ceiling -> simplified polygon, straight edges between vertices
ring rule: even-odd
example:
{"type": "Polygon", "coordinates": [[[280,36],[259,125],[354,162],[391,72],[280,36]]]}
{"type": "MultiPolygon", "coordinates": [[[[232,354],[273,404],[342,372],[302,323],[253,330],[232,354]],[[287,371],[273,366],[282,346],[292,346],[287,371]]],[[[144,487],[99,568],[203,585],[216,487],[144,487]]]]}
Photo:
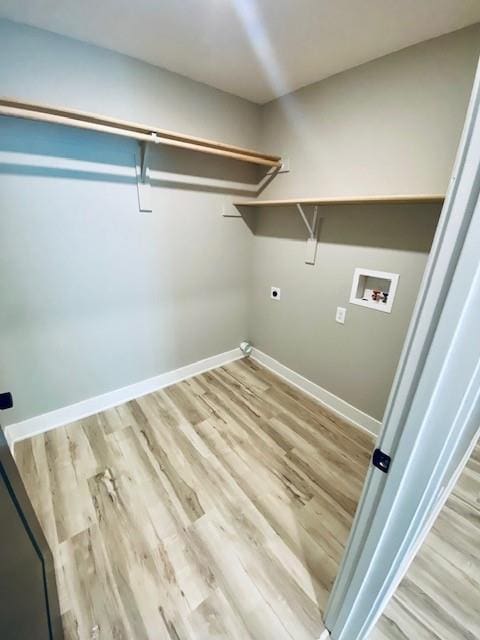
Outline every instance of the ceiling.
{"type": "Polygon", "coordinates": [[[480,0],[0,0],[0,16],[94,44],[132,56],[258,103],[262,103],[328,76],[405,47],[480,21],[480,0]]]}

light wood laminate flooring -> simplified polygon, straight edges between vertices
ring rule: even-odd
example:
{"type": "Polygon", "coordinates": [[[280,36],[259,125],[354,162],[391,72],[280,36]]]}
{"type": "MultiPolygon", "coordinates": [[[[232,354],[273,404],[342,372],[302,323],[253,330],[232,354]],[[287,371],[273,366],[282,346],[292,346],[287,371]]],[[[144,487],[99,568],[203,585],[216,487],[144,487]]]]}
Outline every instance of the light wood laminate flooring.
{"type": "Polygon", "coordinates": [[[323,630],[322,613],[337,570],[363,484],[373,443],[369,434],[349,425],[251,360],[241,360],[83,420],[16,444],[14,453],[24,482],[53,551],[66,639],[191,640],[317,640],[323,630]]]}
{"type": "Polygon", "coordinates": [[[418,554],[412,563],[372,634],[369,640],[478,640],[480,636],[480,444],[477,445],[469,461],[418,554]]]}

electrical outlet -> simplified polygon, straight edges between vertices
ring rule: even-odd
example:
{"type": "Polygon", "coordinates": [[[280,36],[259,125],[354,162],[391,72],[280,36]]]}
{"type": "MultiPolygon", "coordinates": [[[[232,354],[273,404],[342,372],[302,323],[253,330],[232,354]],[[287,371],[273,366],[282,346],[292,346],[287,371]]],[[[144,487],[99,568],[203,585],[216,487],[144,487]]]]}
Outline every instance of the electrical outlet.
{"type": "Polygon", "coordinates": [[[279,287],[274,287],[272,286],[270,291],[270,295],[271,299],[276,300],[280,300],[281,296],[281,291],[279,287]]]}
{"type": "Polygon", "coordinates": [[[345,320],[346,310],[346,308],[341,307],[337,307],[336,314],[336,322],[339,323],[344,324],[345,320]]]}

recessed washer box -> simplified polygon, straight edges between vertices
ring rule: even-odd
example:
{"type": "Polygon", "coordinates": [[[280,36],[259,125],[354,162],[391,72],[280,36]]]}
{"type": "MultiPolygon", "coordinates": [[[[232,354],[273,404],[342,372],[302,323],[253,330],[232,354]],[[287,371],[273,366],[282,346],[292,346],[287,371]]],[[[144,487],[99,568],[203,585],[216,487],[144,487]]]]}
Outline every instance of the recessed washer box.
{"type": "Polygon", "coordinates": [[[355,268],[350,297],[350,303],[390,314],[398,285],[399,274],[380,271],[362,268],[355,268]]]}

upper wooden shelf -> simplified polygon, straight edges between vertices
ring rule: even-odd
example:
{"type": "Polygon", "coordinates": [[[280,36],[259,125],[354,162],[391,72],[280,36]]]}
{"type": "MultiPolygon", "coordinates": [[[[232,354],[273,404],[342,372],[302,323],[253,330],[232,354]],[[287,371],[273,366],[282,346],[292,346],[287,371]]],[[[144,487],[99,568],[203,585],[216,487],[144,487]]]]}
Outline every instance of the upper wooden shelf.
{"type": "Polygon", "coordinates": [[[194,151],[226,157],[250,163],[279,168],[281,164],[281,157],[212,140],[186,135],[152,126],[118,119],[83,111],[18,100],[12,98],[4,97],[0,99],[0,115],[22,118],[102,132],[131,138],[144,142],[148,142],[187,149],[194,151]]]}
{"type": "Polygon", "coordinates": [[[234,202],[234,206],[249,207],[285,206],[290,205],[312,205],[323,206],[332,205],[367,204],[371,203],[386,204],[404,204],[427,203],[443,203],[445,196],[437,194],[409,194],[405,195],[383,195],[361,196],[330,197],[308,198],[298,198],[271,200],[243,200],[234,202]]]}

